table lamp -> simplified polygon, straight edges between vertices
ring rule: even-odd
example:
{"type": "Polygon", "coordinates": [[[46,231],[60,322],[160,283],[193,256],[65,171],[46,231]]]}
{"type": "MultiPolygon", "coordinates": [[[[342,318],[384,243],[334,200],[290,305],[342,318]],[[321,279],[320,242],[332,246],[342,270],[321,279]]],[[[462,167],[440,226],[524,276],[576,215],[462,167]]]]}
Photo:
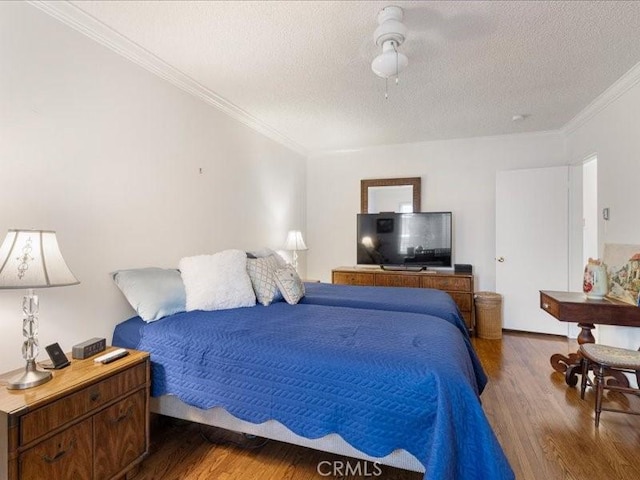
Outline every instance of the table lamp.
{"type": "Polygon", "coordinates": [[[35,359],[38,354],[38,296],[34,294],[33,288],[44,288],[73,285],[80,283],[67,266],[59,249],[55,232],[40,230],[9,230],[3,243],[0,247],[0,289],[28,289],[23,298],[23,335],[25,339],[22,348],[22,353],[26,363],[25,372],[8,382],[7,389],[22,390],[46,383],[52,378],[51,372],[37,370],[35,359]]]}
{"type": "Polygon", "coordinates": [[[288,232],[284,248],[286,250],[293,251],[293,260],[292,264],[297,272],[297,257],[298,259],[297,251],[307,250],[308,249],[303,239],[301,232],[296,230],[292,230],[288,232]]]}

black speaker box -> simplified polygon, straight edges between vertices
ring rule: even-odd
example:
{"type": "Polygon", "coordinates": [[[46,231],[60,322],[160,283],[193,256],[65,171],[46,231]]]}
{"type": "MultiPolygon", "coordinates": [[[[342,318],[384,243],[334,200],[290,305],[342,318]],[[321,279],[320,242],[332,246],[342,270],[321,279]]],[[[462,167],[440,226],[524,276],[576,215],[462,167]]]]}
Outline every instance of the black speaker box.
{"type": "Polygon", "coordinates": [[[472,274],[472,265],[468,264],[454,264],[454,273],[467,274],[472,274]]]}

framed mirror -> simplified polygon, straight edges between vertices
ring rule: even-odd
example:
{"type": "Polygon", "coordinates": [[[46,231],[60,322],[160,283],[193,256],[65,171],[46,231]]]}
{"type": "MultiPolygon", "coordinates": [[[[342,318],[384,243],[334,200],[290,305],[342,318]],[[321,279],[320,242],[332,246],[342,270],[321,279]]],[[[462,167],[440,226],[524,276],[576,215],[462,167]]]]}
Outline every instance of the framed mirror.
{"type": "Polygon", "coordinates": [[[375,213],[391,211],[408,213],[413,212],[420,212],[421,206],[421,177],[378,179],[361,180],[361,213],[375,213]]]}

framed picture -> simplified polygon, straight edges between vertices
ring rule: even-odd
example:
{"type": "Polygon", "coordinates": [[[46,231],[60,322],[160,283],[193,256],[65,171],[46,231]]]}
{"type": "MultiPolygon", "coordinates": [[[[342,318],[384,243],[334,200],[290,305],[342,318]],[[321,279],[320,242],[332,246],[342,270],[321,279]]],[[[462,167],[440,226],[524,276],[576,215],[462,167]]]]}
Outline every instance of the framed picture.
{"type": "Polygon", "coordinates": [[[640,296],[640,245],[609,244],[605,244],[603,260],[607,266],[607,270],[609,281],[609,292],[607,296],[634,305],[639,306],[640,296]]]}

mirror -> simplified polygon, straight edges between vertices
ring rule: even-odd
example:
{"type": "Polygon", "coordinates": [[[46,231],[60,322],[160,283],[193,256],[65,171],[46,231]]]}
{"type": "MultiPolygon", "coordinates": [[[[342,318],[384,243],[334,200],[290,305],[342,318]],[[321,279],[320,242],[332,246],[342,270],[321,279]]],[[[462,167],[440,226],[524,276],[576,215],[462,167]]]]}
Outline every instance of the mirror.
{"type": "Polygon", "coordinates": [[[361,213],[398,212],[408,213],[413,212],[420,212],[421,206],[421,177],[412,177],[410,178],[380,179],[361,180],[361,213]]]}

